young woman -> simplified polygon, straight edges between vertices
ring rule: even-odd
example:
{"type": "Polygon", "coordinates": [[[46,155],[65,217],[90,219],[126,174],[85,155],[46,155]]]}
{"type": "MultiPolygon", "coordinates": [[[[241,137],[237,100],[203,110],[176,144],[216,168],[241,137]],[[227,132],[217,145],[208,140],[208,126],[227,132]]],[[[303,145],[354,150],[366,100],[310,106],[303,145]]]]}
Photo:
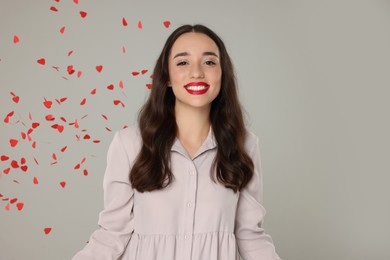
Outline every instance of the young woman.
{"type": "Polygon", "coordinates": [[[104,180],[104,208],[99,217],[99,229],[94,232],[85,248],[76,254],[72,260],[102,259],[145,260],[238,260],[240,255],[244,260],[274,260],[279,259],[270,236],[265,233],[261,226],[265,213],[262,203],[262,180],[257,136],[245,130],[242,112],[238,98],[233,67],[223,42],[214,32],[202,25],[184,25],[175,30],[168,38],[154,69],[151,94],[140,112],[138,125],[116,132],[108,150],[106,170],[104,180]]]}

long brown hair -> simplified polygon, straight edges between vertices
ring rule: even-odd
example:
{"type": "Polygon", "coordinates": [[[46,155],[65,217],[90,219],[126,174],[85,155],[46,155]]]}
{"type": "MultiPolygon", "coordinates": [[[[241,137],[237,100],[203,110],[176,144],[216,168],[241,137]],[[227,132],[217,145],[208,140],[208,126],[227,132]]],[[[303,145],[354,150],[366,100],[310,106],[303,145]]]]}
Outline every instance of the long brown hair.
{"type": "Polygon", "coordinates": [[[214,168],[218,182],[236,192],[245,187],[252,177],[254,169],[253,162],[245,150],[245,143],[246,133],[241,106],[238,97],[235,77],[232,63],[223,42],[213,31],[206,27],[199,25],[184,25],[176,29],[168,38],[154,68],[151,92],[148,99],[141,109],[138,118],[140,131],[142,139],[142,147],[134,163],[129,176],[132,186],[140,192],[162,189],[169,185],[174,179],[170,166],[170,158],[171,148],[177,135],[177,128],[174,110],[175,98],[171,87],[167,87],[169,81],[168,60],[172,46],[179,36],[185,33],[192,32],[203,33],[212,39],[219,48],[222,73],[220,94],[212,101],[210,116],[211,126],[214,133],[217,145],[217,152],[210,172],[211,178],[215,183],[214,168]]]}

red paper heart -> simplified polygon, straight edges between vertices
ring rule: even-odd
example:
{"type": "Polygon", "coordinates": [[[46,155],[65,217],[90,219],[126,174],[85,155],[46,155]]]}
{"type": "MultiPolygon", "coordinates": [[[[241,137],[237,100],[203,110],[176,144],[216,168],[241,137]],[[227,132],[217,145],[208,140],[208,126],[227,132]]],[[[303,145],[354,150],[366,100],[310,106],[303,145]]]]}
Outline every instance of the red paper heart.
{"type": "Polygon", "coordinates": [[[11,147],[15,147],[18,143],[18,140],[14,139],[11,139],[9,140],[11,147]]]}
{"type": "Polygon", "coordinates": [[[54,12],[58,12],[58,9],[56,7],[52,6],[51,5],[50,10],[54,12]]]}
{"type": "Polygon", "coordinates": [[[80,103],[80,105],[85,105],[86,101],[86,98],[84,98],[80,103]]]}
{"type": "Polygon", "coordinates": [[[88,172],[85,168],[83,172],[84,176],[87,176],[88,174],[88,172]]]}
{"type": "Polygon", "coordinates": [[[0,160],[3,161],[5,161],[9,159],[9,157],[5,155],[2,155],[0,160]]]}
{"type": "Polygon", "coordinates": [[[100,72],[102,71],[103,67],[102,65],[97,65],[96,68],[97,71],[100,72]]]}
{"type": "Polygon", "coordinates": [[[38,127],[40,124],[38,122],[34,122],[33,124],[32,122],[32,128],[34,128],[34,129],[38,127]]]}
{"type": "Polygon", "coordinates": [[[43,58],[39,59],[38,58],[37,63],[38,63],[42,65],[45,65],[45,59],[43,58]]]}
{"type": "Polygon", "coordinates": [[[18,36],[16,35],[14,35],[14,39],[13,40],[14,44],[20,43],[19,42],[20,40],[18,36]]]}
{"type": "Polygon", "coordinates": [[[91,95],[95,95],[96,93],[96,89],[93,89],[90,93],[91,95]]]}
{"type": "Polygon", "coordinates": [[[16,103],[18,103],[20,98],[18,97],[20,96],[15,96],[11,99],[16,103]]]}
{"type": "Polygon", "coordinates": [[[24,165],[20,167],[22,171],[26,172],[28,170],[28,166],[26,165],[24,165]]]}
{"type": "Polygon", "coordinates": [[[14,168],[19,168],[19,165],[17,161],[16,160],[12,160],[11,163],[11,167],[14,168]]]}
{"type": "Polygon", "coordinates": [[[139,75],[139,72],[134,71],[133,73],[132,71],[132,75],[135,76],[139,75]]]}
{"type": "Polygon", "coordinates": [[[65,30],[65,26],[60,28],[60,33],[63,34],[64,34],[65,30]]]}
{"type": "Polygon", "coordinates": [[[52,105],[52,101],[48,100],[47,101],[45,97],[44,99],[44,102],[43,103],[46,108],[50,109],[52,105]]]}
{"type": "Polygon", "coordinates": [[[33,182],[34,184],[38,184],[38,180],[37,177],[34,176],[33,182]]]}
{"type": "Polygon", "coordinates": [[[141,29],[143,28],[142,22],[140,20],[138,23],[138,28],[141,29]]]}
{"type": "Polygon", "coordinates": [[[84,18],[87,16],[87,13],[83,11],[80,11],[80,15],[83,19],[84,18]]]}
{"type": "Polygon", "coordinates": [[[170,21],[164,21],[163,23],[166,28],[169,28],[170,24],[171,24],[170,21]]]}
{"type": "Polygon", "coordinates": [[[111,85],[107,86],[107,89],[112,90],[114,89],[114,85],[113,84],[109,84],[111,85]]]}
{"type": "Polygon", "coordinates": [[[152,88],[152,84],[146,84],[146,86],[149,90],[150,89],[152,88]]]}
{"type": "Polygon", "coordinates": [[[67,146],[66,146],[62,148],[61,147],[61,152],[64,152],[67,148],[67,146]]]}
{"type": "Polygon", "coordinates": [[[52,228],[46,227],[48,228],[44,228],[44,232],[46,235],[50,233],[52,230],[52,228]]]}
{"type": "Polygon", "coordinates": [[[4,175],[5,174],[9,174],[10,170],[10,168],[7,168],[3,170],[4,175]]]}
{"type": "Polygon", "coordinates": [[[123,16],[122,21],[123,26],[127,26],[128,24],[125,18],[123,16]]]}
{"type": "Polygon", "coordinates": [[[63,187],[61,188],[65,188],[66,184],[66,183],[67,182],[63,181],[61,183],[60,181],[60,185],[63,187]]]}
{"type": "Polygon", "coordinates": [[[60,125],[58,125],[57,128],[58,132],[61,133],[63,132],[64,128],[64,126],[60,125]]]}
{"type": "Polygon", "coordinates": [[[21,159],[21,164],[23,164],[21,165],[26,164],[26,160],[23,156],[21,159]]]}
{"type": "Polygon", "coordinates": [[[24,205],[24,203],[17,203],[16,206],[19,211],[21,211],[23,209],[24,205]]]}

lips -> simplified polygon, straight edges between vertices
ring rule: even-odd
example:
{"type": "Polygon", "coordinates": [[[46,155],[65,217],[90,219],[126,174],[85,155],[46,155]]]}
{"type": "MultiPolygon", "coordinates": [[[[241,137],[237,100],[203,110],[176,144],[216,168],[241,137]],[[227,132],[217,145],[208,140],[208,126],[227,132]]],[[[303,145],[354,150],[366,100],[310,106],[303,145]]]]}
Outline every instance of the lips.
{"type": "Polygon", "coordinates": [[[199,95],[203,94],[207,92],[209,88],[209,86],[207,83],[203,82],[192,82],[187,84],[183,87],[187,90],[187,92],[193,95],[199,95]]]}

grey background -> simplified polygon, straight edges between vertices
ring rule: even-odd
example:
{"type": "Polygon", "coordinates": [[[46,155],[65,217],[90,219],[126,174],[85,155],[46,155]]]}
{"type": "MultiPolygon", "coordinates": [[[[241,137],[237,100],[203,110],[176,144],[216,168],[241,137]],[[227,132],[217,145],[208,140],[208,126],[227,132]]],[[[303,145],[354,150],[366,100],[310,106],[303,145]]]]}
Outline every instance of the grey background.
{"type": "Polygon", "coordinates": [[[0,0],[0,155],[10,156],[9,161],[0,161],[0,259],[68,259],[83,247],[89,236],[97,227],[98,214],[102,208],[102,182],[105,166],[106,153],[114,131],[134,122],[138,110],[150,91],[144,85],[150,82],[151,70],[166,38],[173,29],[185,23],[202,23],[211,27],[224,39],[236,67],[241,99],[246,110],[249,128],[260,137],[264,179],[264,202],[267,212],[264,228],[272,235],[279,255],[284,259],[296,260],[329,259],[379,260],[390,259],[389,136],[390,1],[184,1],[80,1],[78,5],[71,1],[22,1],[0,0]],[[27,158],[28,172],[13,168],[8,175],[3,173],[13,159],[19,161],[21,157],[27,158]],[[31,135],[38,147],[32,149],[32,141],[23,140],[20,133],[28,131],[33,121],[41,124],[31,135]],[[67,74],[66,67],[71,64],[83,73],[81,77],[67,74]],[[55,123],[65,125],[65,131],[60,134],[50,126],[55,123]],[[53,107],[47,110],[42,104],[44,97],[53,101],[53,107]],[[90,134],[91,139],[77,141],[76,135],[90,134]],[[9,144],[9,138],[19,139],[18,145],[12,149],[9,144]],[[8,125],[2,121],[11,111],[15,112],[8,125]],[[113,105],[113,99],[121,99],[126,108],[113,105]],[[149,69],[145,75],[132,76],[131,72],[149,69]],[[19,104],[13,103],[11,91],[20,96],[19,104]],[[43,118],[51,113],[57,120],[49,122],[43,118]],[[8,198],[18,198],[7,211],[8,198]],[[85,161],[78,171],[73,167],[85,157],[85,161]],[[54,100],[67,96],[67,101],[59,105],[54,100]],[[43,231],[44,227],[52,227],[51,234],[45,235],[43,231]],[[39,65],[36,60],[46,58],[46,66],[39,65]],[[25,203],[21,212],[15,207],[18,202],[25,203]],[[82,10],[89,13],[84,20],[78,13],[82,10]],[[169,29],[162,26],[165,19],[171,21],[169,29]],[[101,64],[105,67],[99,74],[94,67],[101,64]],[[77,119],[81,127],[67,125],[77,119]],[[13,35],[19,35],[19,44],[13,43],[13,35]],[[117,88],[120,80],[124,82],[124,90],[117,88]],[[105,88],[110,84],[116,85],[112,92],[105,88]],[[84,106],[79,105],[84,96],[88,99],[84,106]],[[139,20],[143,23],[142,31],[136,27],[139,20]],[[49,11],[51,6],[57,6],[58,12],[49,11]],[[66,27],[64,35],[58,32],[62,26],[66,27]],[[122,27],[122,17],[130,24],[122,27]],[[34,176],[38,178],[39,184],[33,185],[34,176]],[[65,189],[60,186],[60,181],[66,181],[65,189]],[[63,153],[59,150],[66,145],[68,149],[63,153]],[[88,169],[88,176],[83,175],[83,169],[88,169]],[[54,165],[53,153],[58,156],[54,165]],[[96,95],[89,94],[96,87],[96,95]]]}

